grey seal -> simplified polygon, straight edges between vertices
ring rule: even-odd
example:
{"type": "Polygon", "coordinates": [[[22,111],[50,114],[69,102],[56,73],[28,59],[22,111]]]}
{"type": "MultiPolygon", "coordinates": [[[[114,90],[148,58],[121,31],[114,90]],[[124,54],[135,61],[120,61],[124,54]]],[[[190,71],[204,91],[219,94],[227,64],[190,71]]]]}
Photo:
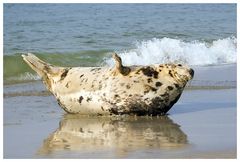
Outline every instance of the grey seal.
{"type": "Polygon", "coordinates": [[[27,55],[22,55],[24,60],[42,79],[47,88],[56,98],[58,103],[66,112],[75,114],[118,115],[128,114],[139,115],[162,115],[167,113],[173,105],[177,102],[181,95],[187,82],[193,78],[194,74],[193,69],[181,64],[157,64],[146,66],[124,66],[121,59],[117,54],[113,54],[113,58],[115,61],[115,66],[111,68],[112,67],[58,67],[45,62],[41,60],[33,54],[28,53],[27,55]]]}

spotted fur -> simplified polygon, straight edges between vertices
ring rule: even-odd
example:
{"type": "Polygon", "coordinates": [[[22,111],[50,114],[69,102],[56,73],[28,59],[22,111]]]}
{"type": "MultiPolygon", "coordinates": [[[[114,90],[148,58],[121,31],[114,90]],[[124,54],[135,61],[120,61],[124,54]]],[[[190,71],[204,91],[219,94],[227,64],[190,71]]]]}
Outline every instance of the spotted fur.
{"type": "Polygon", "coordinates": [[[159,115],[166,114],[173,105],[178,101],[185,86],[188,81],[193,78],[193,70],[181,64],[166,64],[143,66],[134,66],[126,67],[122,65],[121,58],[115,54],[113,58],[115,59],[117,65],[113,68],[101,67],[75,67],[71,68],[57,67],[44,62],[32,54],[23,55],[24,60],[41,76],[48,90],[51,91],[56,98],[60,106],[68,113],[90,114],[103,115],[110,115],[114,114],[119,115],[125,114],[144,115],[159,115]]]}

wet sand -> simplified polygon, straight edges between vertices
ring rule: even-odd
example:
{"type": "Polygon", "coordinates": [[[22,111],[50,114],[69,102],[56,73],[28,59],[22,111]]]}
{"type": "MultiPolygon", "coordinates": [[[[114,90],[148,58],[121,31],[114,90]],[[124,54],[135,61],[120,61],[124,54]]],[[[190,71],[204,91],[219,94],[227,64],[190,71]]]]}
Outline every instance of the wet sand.
{"type": "Polygon", "coordinates": [[[220,90],[189,90],[185,91],[180,100],[169,112],[167,116],[159,117],[102,117],[69,115],[65,114],[58,106],[52,96],[30,96],[8,97],[4,99],[4,158],[236,158],[236,89],[224,89],[220,90]]]}
{"type": "MultiPolygon", "coordinates": [[[[207,88],[187,88],[183,93],[180,99],[172,108],[166,116],[152,117],[147,116],[141,117],[131,116],[111,117],[83,116],[66,114],[57,104],[54,97],[47,94],[41,82],[37,82],[4,86],[4,144],[4,158],[10,159],[15,158],[151,158],[236,158],[237,137],[236,134],[237,113],[236,104],[236,88],[232,87],[232,83],[235,79],[230,77],[229,81],[225,82],[231,86],[223,85],[218,88],[211,86],[207,88]]],[[[195,81],[200,81],[204,80],[199,71],[195,81]]],[[[218,82],[222,79],[209,75],[209,78],[217,78],[218,82]]],[[[203,83],[213,83],[207,81],[203,83]]],[[[197,83],[193,81],[192,84],[197,83]]]]}

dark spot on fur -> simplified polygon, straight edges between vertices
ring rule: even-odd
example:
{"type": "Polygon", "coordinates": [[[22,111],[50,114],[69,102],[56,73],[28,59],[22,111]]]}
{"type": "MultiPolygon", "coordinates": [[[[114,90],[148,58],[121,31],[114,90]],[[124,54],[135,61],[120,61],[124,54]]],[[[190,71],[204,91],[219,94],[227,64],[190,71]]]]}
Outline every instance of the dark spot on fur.
{"type": "Polygon", "coordinates": [[[140,74],[140,70],[139,70],[134,74],[140,74]]]}
{"type": "Polygon", "coordinates": [[[166,91],[165,93],[160,95],[160,96],[164,97],[169,96],[169,95],[166,91]]]}
{"type": "Polygon", "coordinates": [[[145,85],[145,89],[146,88],[144,92],[144,94],[148,93],[150,90],[156,92],[157,90],[157,89],[151,86],[147,85],[145,85]]]}
{"type": "Polygon", "coordinates": [[[115,96],[114,94],[114,98],[118,98],[120,96],[116,94],[115,96]]]}
{"type": "Polygon", "coordinates": [[[79,103],[81,104],[81,103],[84,98],[81,96],[80,96],[78,100],[79,103]]]}
{"type": "Polygon", "coordinates": [[[98,113],[97,112],[97,116],[102,116],[102,114],[98,113]]]}
{"type": "Polygon", "coordinates": [[[105,92],[104,94],[103,92],[103,96],[106,96],[105,92]]]}
{"type": "Polygon", "coordinates": [[[110,115],[113,114],[119,115],[120,114],[117,107],[115,106],[109,109],[110,115]]]}
{"type": "Polygon", "coordinates": [[[104,108],[101,106],[102,111],[104,111],[104,108]]]}
{"type": "Polygon", "coordinates": [[[149,90],[145,90],[144,93],[145,94],[149,92],[149,90]]]}
{"type": "Polygon", "coordinates": [[[65,71],[61,74],[60,81],[64,79],[67,75],[69,71],[69,69],[65,69],[65,71]]]}
{"type": "Polygon", "coordinates": [[[124,86],[124,83],[120,83],[120,86],[124,86]]]}
{"type": "Polygon", "coordinates": [[[86,102],[87,100],[87,102],[92,101],[92,98],[88,97],[87,98],[86,102]]]}
{"type": "Polygon", "coordinates": [[[154,73],[154,78],[157,79],[158,77],[158,72],[156,70],[154,73]]]}
{"type": "Polygon", "coordinates": [[[127,84],[126,87],[128,89],[130,89],[131,88],[129,84],[127,84]]]}
{"type": "Polygon", "coordinates": [[[152,78],[148,78],[147,80],[149,84],[150,83],[152,82],[152,78]]]}
{"type": "Polygon", "coordinates": [[[84,133],[83,129],[81,128],[80,127],[79,132],[84,133]]]}
{"type": "Polygon", "coordinates": [[[153,104],[156,105],[162,102],[164,102],[162,101],[164,100],[159,97],[155,97],[152,101],[153,104]]]}
{"type": "Polygon", "coordinates": [[[179,85],[178,84],[174,84],[177,89],[179,89],[179,85]]]}
{"type": "Polygon", "coordinates": [[[129,94],[129,97],[132,97],[132,94],[129,94]]]}
{"type": "Polygon", "coordinates": [[[159,65],[160,68],[163,68],[163,65],[159,65]]]}
{"type": "Polygon", "coordinates": [[[50,70],[49,66],[45,65],[43,69],[44,69],[44,71],[50,72],[51,68],[50,70]]]}
{"type": "Polygon", "coordinates": [[[148,114],[155,115],[161,115],[165,114],[165,110],[167,107],[163,101],[164,101],[163,99],[159,97],[156,97],[152,99],[151,102],[149,109],[149,110],[148,114]]]}
{"type": "Polygon", "coordinates": [[[172,78],[173,76],[171,69],[170,71],[169,69],[169,74],[172,78]]]}
{"type": "Polygon", "coordinates": [[[100,68],[94,68],[89,71],[93,72],[91,71],[98,71],[102,69],[100,68]]]}
{"type": "Polygon", "coordinates": [[[156,82],[155,86],[156,84],[156,87],[159,87],[163,84],[160,82],[156,82]]]}
{"type": "Polygon", "coordinates": [[[181,67],[183,65],[179,64],[177,65],[181,67]]]}
{"type": "Polygon", "coordinates": [[[69,88],[69,82],[66,82],[68,83],[64,86],[67,88],[69,88]]]}
{"type": "Polygon", "coordinates": [[[153,87],[148,85],[147,87],[152,91],[157,91],[157,89],[153,87]]]}
{"type": "Polygon", "coordinates": [[[139,81],[135,80],[134,79],[134,83],[139,83],[139,81]]]}
{"type": "Polygon", "coordinates": [[[143,72],[143,74],[149,77],[159,78],[158,77],[158,72],[153,69],[154,68],[147,66],[149,67],[139,69],[143,72]]]}
{"type": "Polygon", "coordinates": [[[152,92],[153,91],[157,91],[157,89],[153,87],[151,87],[152,92]]]}
{"type": "Polygon", "coordinates": [[[169,89],[167,90],[173,90],[173,87],[171,86],[166,87],[169,89]]]}
{"type": "Polygon", "coordinates": [[[81,77],[80,78],[84,76],[84,74],[83,74],[79,76],[81,77]]]}

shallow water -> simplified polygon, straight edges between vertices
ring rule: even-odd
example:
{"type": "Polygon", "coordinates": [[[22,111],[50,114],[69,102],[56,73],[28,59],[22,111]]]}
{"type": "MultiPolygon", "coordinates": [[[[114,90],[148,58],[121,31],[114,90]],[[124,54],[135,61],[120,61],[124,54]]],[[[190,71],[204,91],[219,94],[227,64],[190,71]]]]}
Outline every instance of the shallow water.
{"type": "Polygon", "coordinates": [[[205,158],[236,158],[236,89],[225,89],[223,90],[197,90],[185,91],[179,101],[169,112],[167,116],[152,117],[120,116],[111,117],[95,116],[84,116],[64,114],[52,96],[27,96],[9,97],[4,99],[4,158],[205,158]]]}
{"type": "Polygon", "coordinates": [[[55,98],[51,94],[47,92],[42,82],[38,81],[26,83],[5,85],[4,88],[4,158],[108,158],[221,158],[236,158],[236,65],[226,65],[224,66],[200,67],[195,67],[195,76],[193,81],[187,86],[179,100],[165,116],[154,117],[146,116],[141,117],[131,116],[104,117],[100,116],[88,116],[72,115],[66,114],[58,105],[55,98]]]}
{"type": "Polygon", "coordinates": [[[47,92],[42,82],[38,81],[26,83],[5,85],[4,88],[4,158],[112,158],[221,158],[236,158],[236,65],[226,65],[224,66],[200,67],[195,67],[195,78],[185,89],[179,101],[172,107],[167,116],[154,117],[146,116],[142,117],[130,116],[106,117],[98,116],[90,116],[68,115],[58,106],[55,98],[47,92]]]}

